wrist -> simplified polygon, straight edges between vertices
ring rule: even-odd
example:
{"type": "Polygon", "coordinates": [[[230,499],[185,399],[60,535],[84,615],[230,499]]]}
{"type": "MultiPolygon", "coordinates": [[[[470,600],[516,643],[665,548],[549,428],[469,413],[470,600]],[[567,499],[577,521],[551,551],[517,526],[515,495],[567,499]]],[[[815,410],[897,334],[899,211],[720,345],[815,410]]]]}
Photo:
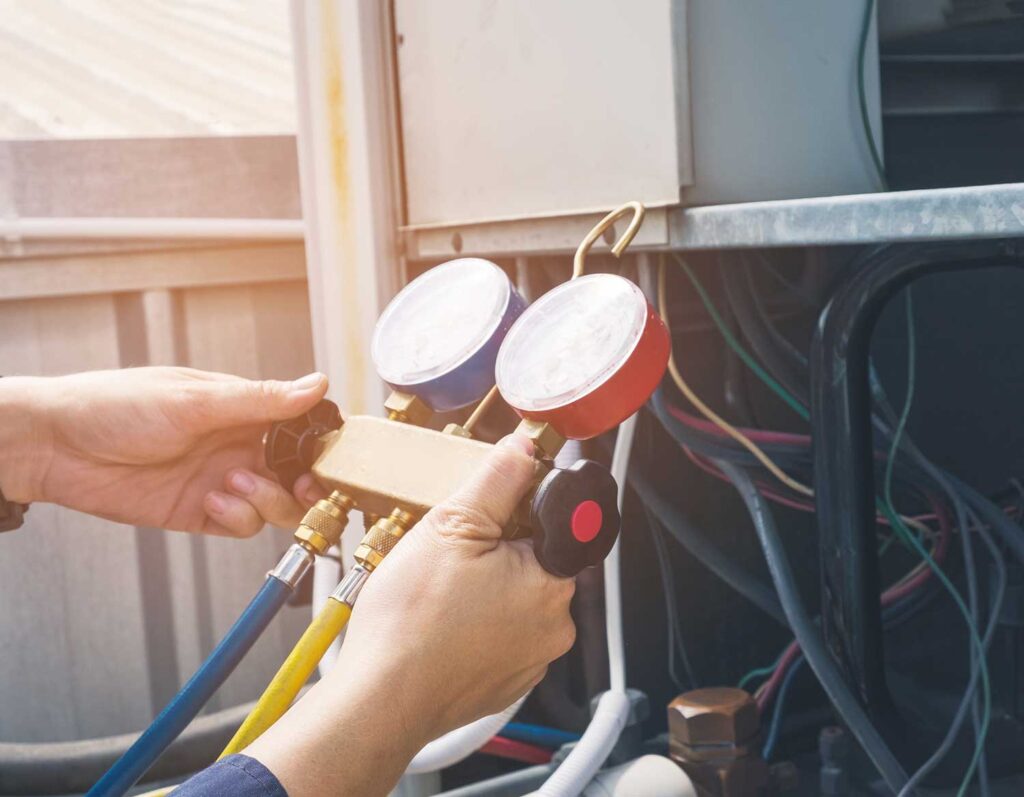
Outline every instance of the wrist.
{"type": "Polygon", "coordinates": [[[0,487],[7,501],[26,504],[44,499],[42,488],[47,467],[52,455],[52,435],[45,420],[44,401],[48,379],[32,377],[0,377],[0,487]]]}
{"type": "Polygon", "coordinates": [[[244,751],[270,769],[292,797],[304,797],[328,793],[346,797],[366,797],[389,794],[404,772],[410,760],[429,739],[418,729],[411,726],[392,703],[386,689],[375,693],[362,689],[353,681],[352,688],[336,689],[324,680],[317,684],[271,728],[244,751]]]}

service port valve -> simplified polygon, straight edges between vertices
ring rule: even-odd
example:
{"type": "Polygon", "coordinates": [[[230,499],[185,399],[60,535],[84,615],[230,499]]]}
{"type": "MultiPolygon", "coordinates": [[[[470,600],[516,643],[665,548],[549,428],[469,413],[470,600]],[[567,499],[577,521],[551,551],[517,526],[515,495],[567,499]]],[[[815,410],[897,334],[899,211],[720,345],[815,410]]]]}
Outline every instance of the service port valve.
{"type": "Polygon", "coordinates": [[[621,520],[617,505],[617,487],[614,479],[604,466],[589,460],[579,460],[569,468],[552,470],[540,483],[531,504],[531,519],[534,552],[539,562],[549,572],[560,577],[573,577],[586,568],[601,563],[614,546],[619,532],[621,520]]]}

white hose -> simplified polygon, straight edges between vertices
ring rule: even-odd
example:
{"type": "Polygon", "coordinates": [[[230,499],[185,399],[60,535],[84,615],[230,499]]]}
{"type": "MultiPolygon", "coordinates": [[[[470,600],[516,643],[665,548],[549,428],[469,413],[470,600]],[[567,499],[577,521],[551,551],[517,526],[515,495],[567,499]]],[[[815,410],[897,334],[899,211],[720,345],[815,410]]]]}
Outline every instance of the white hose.
{"type": "Polygon", "coordinates": [[[539,797],[577,797],[597,773],[610,754],[627,722],[630,709],[630,700],[624,692],[609,691],[602,694],[594,714],[583,736],[567,757],[536,793],[539,797]]]}
{"type": "Polygon", "coordinates": [[[406,770],[406,774],[419,774],[439,770],[461,761],[476,751],[500,731],[514,716],[528,695],[524,695],[501,713],[488,716],[450,732],[424,746],[410,763],[406,770]]]}
{"type": "MultiPolygon", "coordinates": [[[[604,562],[604,580],[607,642],[609,662],[610,690],[624,692],[626,687],[625,658],[621,585],[621,534],[604,562]]],[[[620,516],[623,512],[629,463],[638,416],[634,414],[620,425],[612,456],[611,473],[617,484],[617,502],[620,516]]]]}
{"type": "MultiPolygon", "coordinates": [[[[630,702],[626,692],[626,681],[621,584],[620,535],[604,563],[604,579],[606,622],[610,680],[610,690],[601,696],[593,717],[581,739],[568,756],[535,794],[543,797],[577,797],[587,786],[601,768],[617,742],[629,718],[630,702]]],[[[612,457],[611,472],[618,486],[617,500],[620,516],[623,510],[628,467],[638,415],[633,415],[620,425],[612,457]]]]}

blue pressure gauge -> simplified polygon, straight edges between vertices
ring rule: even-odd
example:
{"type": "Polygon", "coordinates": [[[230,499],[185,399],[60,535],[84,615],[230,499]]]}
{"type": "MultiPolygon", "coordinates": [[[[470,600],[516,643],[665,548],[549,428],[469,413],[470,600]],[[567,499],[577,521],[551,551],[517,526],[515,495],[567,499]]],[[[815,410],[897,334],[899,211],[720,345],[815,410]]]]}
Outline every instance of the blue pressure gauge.
{"type": "Polygon", "coordinates": [[[416,395],[437,413],[464,407],[481,399],[494,383],[494,367],[500,345],[512,324],[527,306],[502,269],[490,261],[477,258],[460,258],[434,267],[408,284],[389,304],[377,321],[370,351],[378,374],[393,389],[416,395]]]}

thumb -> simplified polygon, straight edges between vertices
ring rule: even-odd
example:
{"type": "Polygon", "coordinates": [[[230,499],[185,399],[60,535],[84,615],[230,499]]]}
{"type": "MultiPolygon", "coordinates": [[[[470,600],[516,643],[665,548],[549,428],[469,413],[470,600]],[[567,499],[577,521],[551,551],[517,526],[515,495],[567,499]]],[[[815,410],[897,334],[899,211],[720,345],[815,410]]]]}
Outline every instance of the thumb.
{"type": "Polygon", "coordinates": [[[315,372],[293,381],[230,379],[204,382],[200,383],[204,395],[198,398],[196,410],[204,426],[212,428],[268,423],[298,416],[312,408],[325,394],[328,386],[325,375],[315,372]]]}
{"type": "Polygon", "coordinates": [[[500,536],[501,530],[510,519],[517,505],[530,488],[535,470],[531,442],[523,436],[510,435],[499,442],[488,455],[481,468],[456,491],[448,500],[438,507],[442,518],[454,514],[463,521],[452,524],[476,536],[500,536]]]}

